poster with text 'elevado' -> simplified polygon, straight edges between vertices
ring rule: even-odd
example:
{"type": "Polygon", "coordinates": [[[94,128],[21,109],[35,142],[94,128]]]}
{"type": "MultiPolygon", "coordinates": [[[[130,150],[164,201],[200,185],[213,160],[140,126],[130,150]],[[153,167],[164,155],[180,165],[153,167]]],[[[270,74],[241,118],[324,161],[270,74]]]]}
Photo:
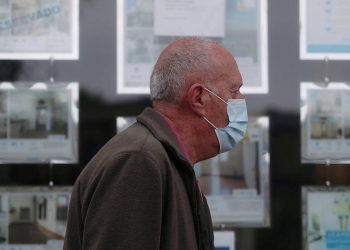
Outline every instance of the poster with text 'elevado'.
{"type": "Polygon", "coordinates": [[[78,0],[2,0],[0,3],[0,60],[5,59],[16,59],[20,60],[33,59],[51,59],[49,58],[68,60],[74,60],[79,59],[79,45],[78,41],[79,25],[79,4],[78,0]]]}

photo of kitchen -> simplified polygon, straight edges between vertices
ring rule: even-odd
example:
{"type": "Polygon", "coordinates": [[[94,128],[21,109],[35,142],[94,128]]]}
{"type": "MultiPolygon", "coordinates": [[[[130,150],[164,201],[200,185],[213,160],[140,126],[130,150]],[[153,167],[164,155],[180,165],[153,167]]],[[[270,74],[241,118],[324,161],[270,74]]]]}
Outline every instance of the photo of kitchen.
{"type": "Polygon", "coordinates": [[[11,91],[11,97],[9,102],[10,106],[10,139],[41,139],[54,138],[66,139],[68,138],[69,104],[70,99],[69,96],[71,94],[66,91],[38,91],[19,90],[17,91],[11,91]]]}

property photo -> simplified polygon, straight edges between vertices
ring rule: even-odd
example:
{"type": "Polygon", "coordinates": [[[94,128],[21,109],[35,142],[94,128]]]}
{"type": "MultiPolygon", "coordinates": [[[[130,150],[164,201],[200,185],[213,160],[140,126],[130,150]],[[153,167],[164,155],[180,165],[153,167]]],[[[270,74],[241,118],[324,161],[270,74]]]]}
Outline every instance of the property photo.
{"type": "Polygon", "coordinates": [[[8,244],[45,244],[50,240],[63,240],[66,229],[68,205],[69,201],[69,196],[65,194],[31,194],[20,193],[9,195],[9,235],[8,244]]]}
{"type": "Polygon", "coordinates": [[[68,139],[68,128],[69,106],[69,93],[64,91],[25,91],[20,90],[11,92],[10,107],[10,139],[45,139],[52,137],[64,139],[68,139]]]}

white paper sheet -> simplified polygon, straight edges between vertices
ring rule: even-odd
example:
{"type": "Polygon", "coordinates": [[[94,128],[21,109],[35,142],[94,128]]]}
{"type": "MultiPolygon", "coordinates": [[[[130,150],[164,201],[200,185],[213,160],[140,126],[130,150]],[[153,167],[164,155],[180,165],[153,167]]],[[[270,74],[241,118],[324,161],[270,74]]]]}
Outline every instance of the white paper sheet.
{"type": "Polygon", "coordinates": [[[182,1],[174,0],[155,0],[154,4],[154,35],[171,36],[193,36],[216,37],[224,37],[225,31],[225,0],[180,0],[182,1]]]}
{"type": "Polygon", "coordinates": [[[235,250],[235,233],[232,231],[225,231],[221,232],[217,231],[214,231],[214,245],[215,249],[226,250],[235,250]]]}

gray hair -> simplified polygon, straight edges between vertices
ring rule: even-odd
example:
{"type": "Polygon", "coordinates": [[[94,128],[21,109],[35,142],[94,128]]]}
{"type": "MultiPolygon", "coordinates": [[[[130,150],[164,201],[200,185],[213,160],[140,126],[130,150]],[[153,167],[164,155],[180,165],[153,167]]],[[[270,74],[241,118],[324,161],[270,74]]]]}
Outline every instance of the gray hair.
{"type": "Polygon", "coordinates": [[[160,55],[151,75],[150,82],[150,90],[152,103],[154,101],[163,101],[177,104],[179,103],[183,88],[191,81],[196,81],[201,83],[208,87],[212,84],[210,82],[213,63],[210,52],[213,45],[218,45],[222,47],[219,43],[209,39],[196,37],[189,38],[181,38],[181,45],[174,48],[166,48],[160,55]]]}

